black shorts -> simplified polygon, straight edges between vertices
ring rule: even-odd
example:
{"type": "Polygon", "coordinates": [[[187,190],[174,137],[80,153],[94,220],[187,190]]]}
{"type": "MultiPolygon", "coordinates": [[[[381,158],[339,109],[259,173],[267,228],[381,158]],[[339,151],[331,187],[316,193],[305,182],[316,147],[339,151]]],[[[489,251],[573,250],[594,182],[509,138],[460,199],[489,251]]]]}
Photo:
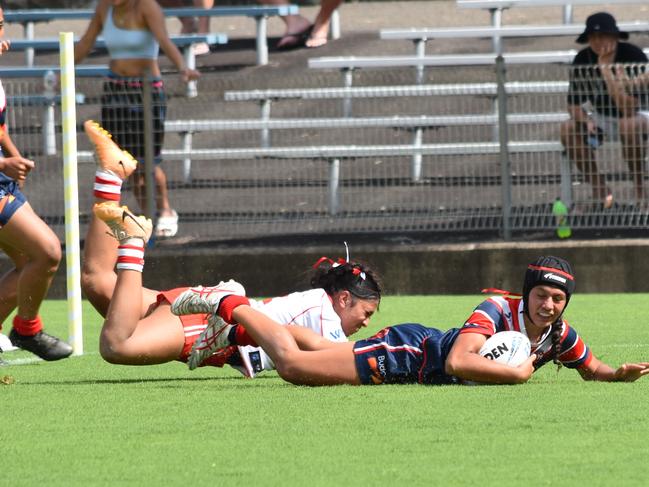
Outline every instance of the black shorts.
{"type": "MultiPolygon", "coordinates": [[[[105,81],[103,87],[101,119],[102,126],[111,133],[115,142],[141,162],[144,158],[144,129],[143,96],[142,81],[138,78],[125,78],[114,75],[110,75],[105,81]]],[[[154,162],[159,163],[161,151],[164,141],[164,124],[166,116],[166,98],[162,80],[155,79],[151,82],[153,121],[153,130],[154,162]]]]}

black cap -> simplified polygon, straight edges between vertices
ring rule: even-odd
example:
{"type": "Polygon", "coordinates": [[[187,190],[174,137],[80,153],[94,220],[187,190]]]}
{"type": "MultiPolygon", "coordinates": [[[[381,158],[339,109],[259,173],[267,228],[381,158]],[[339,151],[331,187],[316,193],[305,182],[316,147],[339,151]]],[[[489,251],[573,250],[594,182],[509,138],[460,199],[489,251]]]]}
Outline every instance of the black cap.
{"type": "Polygon", "coordinates": [[[613,16],[606,12],[599,12],[589,16],[586,21],[586,26],[584,31],[576,40],[577,43],[584,44],[588,43],[588,36],[592,33],[601,33],[616,34],[621,39],[628,39],[629,35],[629,32],[620,31],[613,16]]]}
{"type": "Polygon", "coordinates": [[[528,266],[525,276],[523,288],[523,298],[526,310],[530,292],[535,286],[542,285],[552,286],[560,289],[564,291],[566,295],[566,307],[571,296],[575,289],[575,281],[572,269],[568,261],[559,257],[551,256],[541,256],[528,266]]]}

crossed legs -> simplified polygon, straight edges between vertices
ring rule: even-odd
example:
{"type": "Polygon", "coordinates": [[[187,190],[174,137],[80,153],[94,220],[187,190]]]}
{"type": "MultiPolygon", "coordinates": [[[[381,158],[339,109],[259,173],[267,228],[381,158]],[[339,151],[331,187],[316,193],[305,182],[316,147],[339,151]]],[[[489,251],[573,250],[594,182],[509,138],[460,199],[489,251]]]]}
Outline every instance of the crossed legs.
{"type": "Polygon", "coordinates": [[[117,364],[146,365],[167,362],[179,358],[184,344],[184,334],[182,324],[179,318],[171,314],[169,304],[156,304],[157,292],[143,287],[141,270],[143,265],[144,245],[150,234],[151,229],[142,217],[124,218],[125,212],[132,214],[119,205],[122,181],[129,177],[136,165],[129,153],[123,153],[111,139],[109,135],[95,124],[86,125],[86,130],[96,147],[99,166],[95,181],[95,206],[84,244],[84,258],[81,281],[84,292],[91,303],[105,319],[100,336],[100,353],[106,361],[117,364]],[[138,251],[141,255],[142,265],[120,269],[120,259],[128,263],[138,251]],[[123,232],[117,232],[121,224],[125,227],[123,232]],[[116,159],[123,158],[123,162],[116,159]]]}

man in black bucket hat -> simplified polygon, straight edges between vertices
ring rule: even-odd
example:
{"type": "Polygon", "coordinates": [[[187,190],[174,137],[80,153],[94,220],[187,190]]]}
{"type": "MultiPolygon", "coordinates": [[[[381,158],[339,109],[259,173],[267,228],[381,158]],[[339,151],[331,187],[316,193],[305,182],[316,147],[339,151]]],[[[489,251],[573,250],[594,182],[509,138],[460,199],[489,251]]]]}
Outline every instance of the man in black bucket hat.
{"type": "Polygon", "coordinates": [[[642,49],[630,43],[620,41],[628,39],[629,34],[619,29],[614,16],[605,12],[599,12],[587,17],[585,29],[575,42],[589,45],[578,53],[572,63],[570,85],[567,100],[570,119],[561,126],[561,140],[568,156],[582,173],[586,182],[591,183],[593,199],[602,203],[606,209],[613,205],[613,195],[606,183],[605,176],[599,172],[596,161],[595,151],[604,139],[621,140],[622,151],[634,183],[634,194],[637,205],[643,205],[646,199],[643,181],[645,174],[646,139],[649,132],[649,113],[641,111],[647,107],[647,84],[637,76],[645,71],[648,60],[642,49]]]}

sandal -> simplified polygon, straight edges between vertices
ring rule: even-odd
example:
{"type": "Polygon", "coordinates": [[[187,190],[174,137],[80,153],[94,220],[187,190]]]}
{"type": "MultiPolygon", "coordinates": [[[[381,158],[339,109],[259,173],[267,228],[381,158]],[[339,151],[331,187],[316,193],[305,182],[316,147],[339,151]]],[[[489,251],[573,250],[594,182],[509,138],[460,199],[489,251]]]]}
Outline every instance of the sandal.
{"type": "Polygon", "coordinates": [[[276,46],[277,50],[289,50],[294,49],[305,46],[305,43],[309,37],[313,28],[313,25],[309,25],[303,30],[299,32],[293,33],[288,33],[281,38],[278,42],[276,46]]]}
{"type": "Polygon", "coordinates": [[[178,230],[178,215],[176,211],[172,209],[172,214],[167,216],[161,216],[158,218],[155,230],[155,236],[157,237],[168,238],[173,237],[177,234],[178,230]]]}

